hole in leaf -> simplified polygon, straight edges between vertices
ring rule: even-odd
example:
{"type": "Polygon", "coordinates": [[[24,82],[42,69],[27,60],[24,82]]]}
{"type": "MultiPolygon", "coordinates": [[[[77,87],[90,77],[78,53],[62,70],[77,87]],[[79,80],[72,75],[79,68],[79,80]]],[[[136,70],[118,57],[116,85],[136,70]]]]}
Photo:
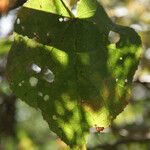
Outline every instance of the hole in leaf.
{"type": "Polygon", "coordinates": [[[38,95],[41,97],[43,97],[43,93],[42,92],[38,92],[38,95]]]}
{"type": "Polygon", "coordinates": [[[37,85],[38,81],[38,79],[34,77],[30,77],[29,82],[32,87],[38,86],[37,85]]]}
{"type": "Polygon", "coordinates": [[[62,18],[63,17],[59,18],[59,22],[63,22],[65,20],[62,18]]]}
{"type": "Polygon", "coordinates": [[[45,69],[43,72],[43,79],[47,80],[46,81],[50,83],[54,82],[55,77],[53,73],[50,69],[45,69]]]}
{"type": "Polygon", "coordinates": [[[49,100],[49,96],[47,95],[44,96],[44,101],[48,101],[49,100]]]}
{"type": "Polygon", "coordinates": [[[49,36],[51,34],[48,33],[45,35],[49,36]]]}
{"type": "Polygon", "coordinates": [[[21,87],[22,85],[21,81],[18,85],[19,86],[21,87]]]}
{"type": "Polygon", "coordinates": [[[21,28],[24,32],[25,28],[24,25],[23,27],[22,25],[21,28]]]}
{"type": "Polygon", "coordinates": [[[69,21],[69,18],[64,17],[66,18],[63,19],[65,23],[66,22],[69,21]]]}
{"type": "Polygon", "coordinates": [[[115,43],[119,42],[120,38],[120,34],[117,33],[113,31],[110,31],[108,37],[108,41],[109,39],[110,43],[115,43]]]}
{"type": "Polygon", "coordinates": [[[56,115],[53,115],[53,120],[57,120],[57,119],[56,115]]]}
{"type": "Polygon", "coordinates": [[[36,64],[33,63],[31,66],[31,69],[36,73],[40,73],[41,72],[41,68],[36,64]]]}
{"type": "Polygon", "coordinates": [[[20,22],[20,19],[18,17],[17,19],[17,23],[19,26],[20,22]]]}

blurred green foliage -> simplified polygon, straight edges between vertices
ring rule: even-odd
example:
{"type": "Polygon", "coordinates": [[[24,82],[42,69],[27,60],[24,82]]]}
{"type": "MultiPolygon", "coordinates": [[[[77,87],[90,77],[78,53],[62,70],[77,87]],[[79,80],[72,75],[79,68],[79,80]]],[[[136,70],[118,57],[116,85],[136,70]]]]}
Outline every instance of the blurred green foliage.
{"type": "Polygon", "coordinates": [[[6,54],[9,50],[11,46],[12,42],[7,38],[6,39],[4,38],[2,39],[0,39],[0,56],[6,54]]]}

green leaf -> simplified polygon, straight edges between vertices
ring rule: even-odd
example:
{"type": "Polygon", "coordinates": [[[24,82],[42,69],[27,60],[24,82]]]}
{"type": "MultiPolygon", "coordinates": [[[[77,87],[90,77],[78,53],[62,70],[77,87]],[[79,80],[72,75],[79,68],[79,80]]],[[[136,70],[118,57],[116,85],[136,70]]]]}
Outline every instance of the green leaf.
{"type": "Polygon", "coordinates": [[[93,0],[80,0],[78,3],[77,11],[78,9],[77,13],[77,17],[80,18],[88,18],[94,16],[97,10],[97,6],[98,8],[99,6],[96,0],[91,1],[93,0]]]}
{"type": "Polygon", "coordinates": [[[25,7],[28,7],[29,8],[38,10],[46,12],[58,14],[63,16],[70,17],[70,12],[67,12],[69,11],[65,8],[67,7],[65,2],[62,1],[64,0],[29,0],[27,1],[29,2],[25,3],[25,7]]]}
{"type": "Polygon", "coordinates": [[[91,127],[95,127],[95,125],[107,128],[120,112],[122,111],[129,101],[131,97],[131,88],[133,76],[138,64],[140,53],[141,43],[140,38],[136,32],[132,29],[114,24],[108,17],[103,8],[97,1],[91,0],[79,0],[77,18],[70,17],[66,18],[68,11],[63,10],[59,11],[54,11],[63,7],[59,0],[55,0],[48,1],[42,0],[38,3],[36,0],[30,0],[21,11],[18,16],[20,23],[15,25],[15,40],[8,57],[7,72],[9,81],[12,89],[16,95],[31,106],[41,110],[44,119],[48,122],[50,129],[54,132],[65,142],[71,147],[74,147],[82,145],[86,143],[86,139],[91,127]],[[111,44],[108,39],[110,30],[120,35],[120,39],[118,43],[111,44]],[[42,7],[38,7],[39,3],[42,7]]]}

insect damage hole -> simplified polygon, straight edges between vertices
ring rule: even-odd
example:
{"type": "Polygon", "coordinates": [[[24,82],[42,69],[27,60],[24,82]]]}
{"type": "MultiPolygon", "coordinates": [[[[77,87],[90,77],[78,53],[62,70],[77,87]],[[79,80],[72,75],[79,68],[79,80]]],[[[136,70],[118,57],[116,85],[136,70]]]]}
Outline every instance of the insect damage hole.
{"type": "Polygon", "coordinates": [[[20,17],[19,19],[18,17],[16,21],[19,26],[20,23],[20,17]]]}
{"type": "Polygon", "coordinates": [[[64,20],[62,17],[58,19],[60,21],[58,22],[63,22],[64,20]]]}
{"type": "Polygon", "coordinates": [[[43,74],[43,79],[47,81],[49,83],[50,83],[54,82],[55,76],[51,70],[49,69],[44,69],[43,74]]]}
{"type": "Polygon", "coordinates": [[[31,68],[33,72],[34,71],[36,73],[40,73],[41,72],[41,68],[36,64],[32,63],[34,64],[31,64],[31,68]]]}
{"type": "Polygon", "coordinates": [[[118,32],[110,31],[108,35],[108,40],[109,40],[111,44],[117,44],[115,43],[119,42],[120,38],[120,34],[116,33],[118,32]]]}
{"type": "Polygon", "coordinates": [[[43,97],[43,93],[42,92],[38,92],[38,96],[43,97]]]}
{"type": "Polygon", "coordinates": [[[48,101],[49,99],[49,95],[45,95],[43,99],[45,100],[43,101],[48,101]]]}
{"type": "Polygon", "coordinates": [[[29,82],[31,87],[33,87],[37,86],[38,80],[38,79],[32,76],[32,77],[29,78],[29,82]]]}

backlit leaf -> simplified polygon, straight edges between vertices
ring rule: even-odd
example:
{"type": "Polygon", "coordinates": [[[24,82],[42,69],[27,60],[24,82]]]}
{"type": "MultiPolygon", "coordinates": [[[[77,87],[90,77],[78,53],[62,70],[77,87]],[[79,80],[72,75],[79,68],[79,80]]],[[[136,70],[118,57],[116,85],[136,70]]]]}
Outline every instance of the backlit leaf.
{"type": "Polygon", "coordinates": [[[70,16],[70,12],[64,8],[60,0],[43,0],[39,1],[35,0],[30,0],[20,12],[18,16],[20,20],[20,24],[15,24],[15,40],[9,54],[7,67],[8,77],[12,89],[16,95],[31,106],[41,110],[44,119],[48,122],[50,129],[56,133],[65,143],[72,147],[80,146],[86,143],[86,139],[91,127],[95,127],[95,126],[107,128],[118,114],[122,111],[129,101],[133,76],[137,68],[140,51],[141,42],[139,37],[133,29],[114,24],[109,18],[100,4],[95,0],[80,0],[78,4],[78,9],[77,18],[70,16]],[[112,43],[109,40],[109,32],[112,31],[119,34],[120,40],[116,43],[112,43]]]}

